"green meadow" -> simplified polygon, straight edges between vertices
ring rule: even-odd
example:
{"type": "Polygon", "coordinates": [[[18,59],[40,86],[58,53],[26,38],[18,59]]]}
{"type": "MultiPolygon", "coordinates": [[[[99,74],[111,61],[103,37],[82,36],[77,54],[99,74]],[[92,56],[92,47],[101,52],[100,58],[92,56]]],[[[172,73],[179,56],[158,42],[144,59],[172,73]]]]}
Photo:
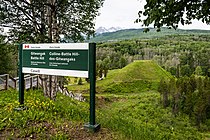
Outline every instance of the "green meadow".
{"type": "Polygon", "coordinates": [[[89,84],[85,83],[82,85],[74,85],[68,86],[69,90],[80,92],[84,95],[87,100],[84,102],[80,102],[58,93],[56,100],[54,101],[44,97],[41,89],[25,91],[25,105],[28,109],[21,111],[13,110],[19,106],[18,99],[18,92],[13,90],[4,91],[0,91],[0,135],[1,139],[69,139],[84,140],[88,139],[99,140],[127,140],[189,140],[196,140],[203,139],[205,140],[208,135],[199,131],[191,121],[187,115],[180,113],[176,116],[173,115],[170,107],[164,108],[160,102],[160,93],[156,92],[161,78],[169,78],[172,76],[152,61],[136,61],[123,68],[109,71],[108,77],[103,80],[98,80],[96,90],[97,90],[96,99],[96,121],[101,124],[101,128],[99,132],[95,133],[89,132],[82,126],[89,121],[89,84]]]}

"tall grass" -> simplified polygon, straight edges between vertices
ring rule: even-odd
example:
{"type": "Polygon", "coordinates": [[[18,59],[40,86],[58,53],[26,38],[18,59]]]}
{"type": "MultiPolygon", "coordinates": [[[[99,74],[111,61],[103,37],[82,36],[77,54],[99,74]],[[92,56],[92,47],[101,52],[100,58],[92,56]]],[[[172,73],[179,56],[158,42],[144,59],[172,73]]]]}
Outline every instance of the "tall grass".
{"type": "Polygon", "coordinates": [[[115,131],[119,131],[127,137],[134,140],[162,140],[167,139],[178,140],[182,140],[186,139],[195,140],[203,139],[202,133],[198,132],[196,128],[192,126],[188,117],[180,114],[180,116],[174,117],[171,112],[170,108],[164,109],[159,104],[159,95],[153,92],[146,92],[141,94],[136,95],[135,98],[129,98],[129,96],[125,96],[125,98],[113,103],[109,107],[103,108],[101,110],[100,122],[105,126],[111,128],[115,131]]]}
{"type": "Polygon", "coordinates": [[[63,127],[67,127],[71,121],[71,125],[74,126],[78,124],[72,122],[77,122],[81,123],[88,122],[88,118],[89,114],[88,110],[89,107],[87,103],[78,102],[64,96],[58,93],[57,101],[53,101],[48,99],[43,96],[41,91],[37,90],[25,92],[25,105],[28,109],[21,111],[17,111],[13,109],[19,107],[18,96],[17,91],[12,90],[8,91],[1,91],[0,94],[0,136],[7,139],[12,138],[23,138],[34,137],[35,134],[37,138],[65,138],[68,134],[61,130],[63,127]]]}

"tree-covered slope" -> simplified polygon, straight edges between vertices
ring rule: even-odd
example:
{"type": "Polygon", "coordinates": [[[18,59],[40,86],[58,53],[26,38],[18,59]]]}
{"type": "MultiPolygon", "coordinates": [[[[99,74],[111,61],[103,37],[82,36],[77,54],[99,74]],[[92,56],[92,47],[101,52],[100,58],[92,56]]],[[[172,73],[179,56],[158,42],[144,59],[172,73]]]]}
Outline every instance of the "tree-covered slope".
{"type": "Polygon", "coordinates": [[[210,31],[208,30],[188,30],[176,29],[178,30],[163,28],[162,27],[161,32],[157,32],[156,29],[151,28],[149,32],[145,33],[144,32],[143,33],[144,29],[132,29],[118,30],[120,31],[106,33],[100,34],[89,40],[91,42],[99,42],[114,41],[130,39],[148,38],[155,38],[162,37],[168,35],[177,35],[175,34],[183,35],[187,35],[191,34],[196,35],[206,34],[210,34],[210,31]]]}

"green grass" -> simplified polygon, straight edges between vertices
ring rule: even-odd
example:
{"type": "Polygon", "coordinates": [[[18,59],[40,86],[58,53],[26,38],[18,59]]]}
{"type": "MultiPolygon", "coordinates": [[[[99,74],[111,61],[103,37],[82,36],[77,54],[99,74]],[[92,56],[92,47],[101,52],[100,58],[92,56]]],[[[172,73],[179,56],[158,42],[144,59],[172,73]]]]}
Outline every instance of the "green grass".
{"type": "Polygon", "coordinates": [[[3,139],[81,139],[85,138],[94,139],[101,139],[101,137],[105,137],[107,139],[117,139],[114,137],[118,137],[118,135],[111,132],[107,129],[103,128],[101,132],[96,135],[89,133],[83,129],[83,125],[88,122],[89,114],[89,104],[86,102],[79,102],[72,99],[68,97],[58,94],[56,101],[49,100],[49,99],[42,96],[42,91],[38,90],[30,91],[25,92],[25,105],[28,109],[21,111],[17,111],[13,109],[19,107],[18,99],[18,95],[17,91],[11,90],[9,91],[1,91],[0,94],[0,138],[3,139]],[[102,133],[107,133],[108,135],[106,136],[102,133]]]}
{"type": "Polygon", "coordinates": [[[172,139],[176,140],[189,139],[204,139],[203,135],[196,128],[192,126],[188,117],[181,114],[175,118],[171,113],[171,108],[163,109],[159,103],[160,99],[159,93],[153,91],[149,91],[136,93],[110,94],[112,93],[97,95],[97,111],[96,109],[97,122],[101,124],[102,128],[97,134],[89,133],[83,129],[84,122],[88,122],[89,114],[89,102],[79,102],[71,99],[71,98],[58,94],[56,101],[52,101],[42,96],[41,90],[29,91],[26,92],[25,105],[29,109],[22,111],[15,111],[14,108],[18,107],[18,92],[11,90],[9,91],[1,91],[0,94],[0,137],[3,139],[89,139],[98,140],[102,139],[109,140],[124,140],[128,139],[137,140],[141,139],[146,140],[155,140],[172,139]]]}
{"type": "Polygon", "coordinates": [[[118,71],[116,75],[114,76],[113,77],[114,80],[118,82],[123,82],[137,80],[145,80],[160,81],[160,79],[164,77],[165,78],[169,78],[172,76],[160,67],[153,61],[149,60],[138,60],[140,61],[135,61],[127,66],[118,71]]]}
{"type": "Polygon", "coordinates": [[[160,106],[159,102],[160,98],[158,93],[154,92],[144,92],[140,94],[132,94],[121,96],[118,101],[113,101],[113,103],[106,105],[106,107],[100,109],[100,116],[99,121],[105,126],[111,128],[115,131],[118,131],[123,134],[130,139],[137,140],[169,140],[167,139],[174,140],[179,140],[190,139],[188,140],[202,139],[204,138],[202,134],[195,128],[191,124],[188,116],[180,114],[179,116],[175,117],[172,114],[170,108],[165,109],[160,106]]]}
{"type": "MultiPolygon", "coordinates": [[[[103,80],[98,80],[96,84],[96,89],[97,93],[105,93],[103,92],[112,93],[124,93],[135,92],[152,90],[156,90],[158,86],[159,82],[162,78],[168,78],[173,77],[153,61],[149,60],[140,60],[132,63],[121,69],[111,70],[108,73],[108,77],[103,80]]],[[[84,92],[88,94],[89,84],[85,84],[81,86],[78,85],[68,86],[69,90],[76,91],[80,90],[78,91],[84,90],[84,92]]]]}

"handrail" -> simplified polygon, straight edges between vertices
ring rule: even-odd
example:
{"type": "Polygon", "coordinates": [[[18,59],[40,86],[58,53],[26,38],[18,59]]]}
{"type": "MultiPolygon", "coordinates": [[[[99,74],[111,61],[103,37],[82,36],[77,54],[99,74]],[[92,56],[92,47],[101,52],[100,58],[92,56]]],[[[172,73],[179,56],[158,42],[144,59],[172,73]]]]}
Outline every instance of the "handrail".
{"type": "Polygon", "coordinates": [[[8,75],[10,74],[4,74],[0,75],[0,77],[3,77],[8,75]]]}
{"type": "Polygon", "coordinates": [[[24,80],[26,80],[32,78],[38,77],[38,75],[34,75],[29,77],[24,78],[24,80]]]}
{"type": "MultiPolygon", "coordinates": [[[[2,90],[6,90],[10,87],[14,89],[18,89],[17,90],[19,89],[18,85],[19,79],[19,77],[16,77],[14,78],[8,74],[2,74],[4,75],[0,75],[0,81],[1,79],[3,83],[4,84],[0,84],[4,86],[1,86],[6,88],[2,88],[2,90]],[[5,79],[1,78],[2,77],[6,77],[5,79]]],[[[37,75],[32,75],[26,74],[28,75],[24,75],[24,81],[28,83],[25,84],[25,89],[33,88],[34,87],[38,87],[39,85],[39,76],[37,75]]]]}
{"type": "Polygon", "coordinates": [[[2,74],[4,75],[0,75],[0,79],[3,83],[4,84],[0,84],[1,86],[0,90],[7,90],[9,86],[8,81],[9,83],[9,74],[2,74]],[[5,79],[3,78],[1,77],[5,77],[5,79]]]}
{"type": "Polygon", "coordinates": [[[5,80],[0,77],[0,81],[5,81],[5,80]]]}
{"type": "Polygon", "coordinates": [[[9,78],[10,79],[15,82],[16,81],[18,80],[12,77],[10,75],[9,78]]]}

